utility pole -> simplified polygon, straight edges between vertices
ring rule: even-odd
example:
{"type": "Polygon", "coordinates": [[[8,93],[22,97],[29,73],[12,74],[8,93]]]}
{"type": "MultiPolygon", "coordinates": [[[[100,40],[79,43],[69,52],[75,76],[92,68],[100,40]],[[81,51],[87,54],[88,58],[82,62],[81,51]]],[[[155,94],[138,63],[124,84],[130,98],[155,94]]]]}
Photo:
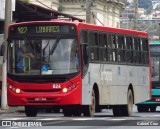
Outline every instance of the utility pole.
{"type": "Polygon", "coordinates": [[[1,105],[1,109],[5,110],[8,109],[7,100],[7,52],[8,40],[7,42],[8,36],[8,27],[11,22],[11,16],[12,8],[11,3],[12,5],[12,0],[5,0],[5,16],[4,31],[4,45],[5,47],[3,56],[3,60],[2,73],[2,90],[1,105]]]}
{"type": "Polygon", "coordinates": [[[86,0],[86,23],[91,23],[91,12],[92,0],[86,0]]]}
{"type": "Polygon", "coordinates": [[[134,27],[133,27],[136,31],[138,28],[138,4],[139,0],[134,0],[135,6],[135,14],[134,27]]]}

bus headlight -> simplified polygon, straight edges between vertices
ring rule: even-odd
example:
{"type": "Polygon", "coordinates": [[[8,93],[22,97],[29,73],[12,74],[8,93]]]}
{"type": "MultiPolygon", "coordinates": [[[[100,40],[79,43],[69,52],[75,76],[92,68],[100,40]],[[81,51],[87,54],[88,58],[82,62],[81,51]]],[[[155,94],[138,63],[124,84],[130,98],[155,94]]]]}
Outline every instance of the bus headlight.
{"type": "Polygon", "coordinates": [[[63,93],[65,93],[74,89],[77,87],[76,84],[72,84],[71,86],[63,88],[62,92],[63,90],[63,93]]]}
{"type": "Polygon", "coordinates": [[[15,91],[17,94],[20,93],[20,89],[16,89],[16,91],[15,91]]]}
{"type": "Polygon", "coordinates": [[[67,88],[63,88],[63,92],[65,93],[69,90],[67,88]]]}
{"type": "Polygon", "coordinates": [[[14,86],[10,85],[7,87],[18,94],[22,91],[18,88],[12,87],[14,86]]]}

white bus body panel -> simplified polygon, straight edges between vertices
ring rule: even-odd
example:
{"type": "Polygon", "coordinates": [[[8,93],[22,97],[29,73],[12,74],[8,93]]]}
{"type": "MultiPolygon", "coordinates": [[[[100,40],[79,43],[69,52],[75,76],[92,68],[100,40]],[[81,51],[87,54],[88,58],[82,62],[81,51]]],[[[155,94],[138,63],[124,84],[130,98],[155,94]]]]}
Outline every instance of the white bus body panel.
{"type": "Polygon", "coordinates": [[[100,105],[114,105],[127,104],[127,94],[128,88],[130,84],[133,86],[134,98],[134,102],[137,103],[142,102],[149,99],[150,93],[150,88],[149,67],[137,66],[124,65],[104,64],[100,64],[90,63],[89,66],[87,74],[85,76],[82,81],[82,105],[87,105],[91,104],[91,95],[94,83],[95,84],[97,84],[99,89],[99,99],[100,105]]]}

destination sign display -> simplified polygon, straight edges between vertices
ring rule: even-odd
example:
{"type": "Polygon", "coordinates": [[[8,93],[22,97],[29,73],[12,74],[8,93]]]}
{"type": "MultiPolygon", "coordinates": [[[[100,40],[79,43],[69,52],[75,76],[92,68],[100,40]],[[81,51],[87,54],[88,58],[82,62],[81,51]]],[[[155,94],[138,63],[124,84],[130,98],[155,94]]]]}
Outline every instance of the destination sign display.
{"type": "Polygon", "coordinates": [[[45,25],[39,24],[41,25],[25,25],[15,26],[11,26],[10,29],[9,33],[12,34],[48,34],[63,33],[76,33],[76,27],[73,25],[57,25],[59,24],[53,25],[49,24],[45,25]]]}

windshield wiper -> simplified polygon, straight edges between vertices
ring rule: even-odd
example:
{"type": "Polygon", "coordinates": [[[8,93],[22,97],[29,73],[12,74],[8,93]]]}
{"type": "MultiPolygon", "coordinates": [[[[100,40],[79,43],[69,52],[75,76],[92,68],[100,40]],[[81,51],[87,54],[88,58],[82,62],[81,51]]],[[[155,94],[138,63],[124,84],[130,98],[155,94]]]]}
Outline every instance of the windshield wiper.
{"type": "Polygon", "coordinates": [[[60,38],[57,38],[55,42],[54,42],[52,47],[50,51],[49,50],[49,55],[52,55],[54,52],[59,42],[60,38]]]}
{"type": "Polygon", "coordinates": [[[34,53],[34,51],[31,46],[26,37],[24,37],[24,41],[25,41],[27,45],[28,43],[28,45],[33,53],[34,53]]]}
{"type": "Polygon", "coordinates": [[[47,44],[43,50],[43,59],[49,58],[47,57],[51,55],[54,53],[54,52],[60,39],[61,38],[57,38],[54,42],[52,47],[50,51],[50,39],[47,44]],[[45,56],[45,50],[48,46],[49,44],[49,54],[45,56]]]}
{"type": "Polygon", "coordinates": [[[43,53],[49,44],[50,42],[50,39],[47,44],[43,50],[43,53]]]}

